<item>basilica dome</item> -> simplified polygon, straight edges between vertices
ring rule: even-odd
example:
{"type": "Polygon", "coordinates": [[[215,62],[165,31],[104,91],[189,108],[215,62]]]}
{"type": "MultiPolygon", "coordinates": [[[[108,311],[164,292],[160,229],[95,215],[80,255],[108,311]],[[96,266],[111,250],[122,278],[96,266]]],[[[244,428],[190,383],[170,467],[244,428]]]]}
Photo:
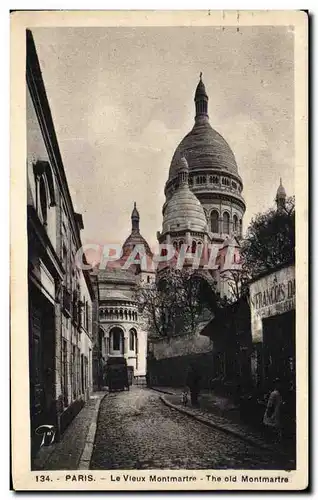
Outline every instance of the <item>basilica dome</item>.
{"type": "Polygon", "coordinates": [[[184,156],[187,160],[190,172],[197,168],[209,170],[218,170],[228,172],[238,177],[238,169],[234,155],[230,147],[224,138],[215,130],[211,126],[209,122],[208,111],[208,97],[202,79],[202,75],[200,75],[200,80],[196,89],[195,96],[196,112],[195,123],[193,128],[183,139],[178,146],[172,158],[169,174],[169,180],[173,179],[176,175],[177,164],[179,156],[184,156]]]}
{"type": "Polygon", "coordinates": [[[203,229],[203,210],[208,225],[207,232],[211,241],[222,242],[227,235],[242,236],[242,221],[246,208],[245,201],[242,194],[243,188],[243,182],[239,174],[235,157],[227,141],[210,125],[208,111],[208,103],[209,99],[201,75],[194,95],[195,109],[195,122],[192,129],[177,146],[170,165],[169,176],[164,189],[166,199],[163,206],[164,228],[169,225],[174,227],[169,218],[176,219],[172,212],[177,209],[183,224],[195,222],[194,226],[203,229]],[[179,194],[176,194],[179,189],[179,163],[182,156],[187,161],[188,169],[188,182],[187,187],[183,186],[179,194]],[[189,199],[190,191],[194,196],[189,199]],[[172,208],[175,203],[177,208],[172,208]],[[184,210],[184,216],[180,213],[184,210]]]}
{"type": "Polygon", "coordinates": [[[180,231],[190,229],[191,231],[206,232],[207,228],[207,222],[204,210],[200,202],[190,189],[188,183],[188,165],[186,159],[182,156],[176,164],[176,174],[179,178],[179,185],[166,205],[164,210],[163,223],[163,233],[170,231],[180,231]]]}
{"type": "Polygon", "coordinates": [[[230,147],[226,141],[217,131],[213,129],[208,121],[196,123],[190,133],[188,133],[180,143],[177,148],[172,159],[169,174],[169,179],[176,177],[177,159],[180,155],[185,156],[188,162],[190,171],[195,168],[212,169],[229,172],[238,176],[238,169],[234,155],[230,147]]]}
{"type": "Polygon", "coordinates": [[[125,255],[130,254],[136,245],[142,245],[145,249],[145,253],[151,257],[152,253],[149,246],[147,242],[140,233],[131,233],[126,240],[123,245],[123,255],[125,255]]]}

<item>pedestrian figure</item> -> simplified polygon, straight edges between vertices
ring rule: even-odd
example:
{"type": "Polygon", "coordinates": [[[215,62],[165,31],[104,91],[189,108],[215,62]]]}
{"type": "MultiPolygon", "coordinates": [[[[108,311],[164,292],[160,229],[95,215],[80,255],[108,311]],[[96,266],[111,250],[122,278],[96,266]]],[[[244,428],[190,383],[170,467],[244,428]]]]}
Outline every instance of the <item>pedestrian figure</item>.
{"type": "Polygon", "coordinates": [[[267,429],[270,429],[271,433],[274,437],[275,441],[280,442],[282,437],[281,426],[281,408],[283,401],[281,393],[282,392],[280,380],[275,378],[274,385],[274,390],[270,393],[265,413],[263,419],[263,423],[267,429]]]}
{"type": "Polygon", "coordinates": [[[197,407],[199,406],[198,399],[199,393],[200,387],[199,389],[200,381],[200,376],[196,367],[194,364],[191,364],[187,375],[187,380],[186,384],[189,388],[190,391],[191,401],[192,406],[197,407]]]}
{"type": "Polygon", "coordinates": [[[184,406],[187,406],[188,402],[188,392],[186,388],[182,393],[181,396],[181,401],[184,406]]]}

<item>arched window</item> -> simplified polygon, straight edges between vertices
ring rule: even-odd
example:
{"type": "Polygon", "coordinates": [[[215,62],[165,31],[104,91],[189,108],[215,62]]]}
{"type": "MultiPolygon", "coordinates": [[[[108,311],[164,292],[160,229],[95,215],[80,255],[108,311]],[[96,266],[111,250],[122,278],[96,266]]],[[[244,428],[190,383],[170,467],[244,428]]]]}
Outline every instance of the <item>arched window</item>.
{"type": "Polygon", "coordinates": [[[147,283],[150,283],[150,277],[151,276],[147,275],[147,283]]]}
{"type": "Polygon", "coordinates": [[[130,351],[135,351],[136,343],[136,331],[133,329],[131,329],[129,333],[129,347],[130,351]]]}
{"type": "Polygon", "coordinates": [[[215,210],[214,209],[211,213],[211,232],[216,233],[220,232],[219,231],[219,215],[217,211],[215,210]]]}
{"type": "Polygon", "coordinates": [[[116,351],[123,351],[123,333],[121,329],[116,327],[111,330],[112,346],[113,350],[116,351]]]}
{"type": "Polygon", "coordinates": [[[239,233],[241,237],[242,235],[242,219],[240,219],[239,224],[239,233]]]}
{"type": "Polygon", "coordinates": [[[223,215],[223,233],[228,234],[229,234],[229,227],[230,217],[228,213],[229,212],[224,212],[223,215]]]}
{"type": "Polygon", "coordinates": [[[233,229],[236,234],[238,230],[238,219],[236,215],[234,215],[233,218],[233,229]]]}
{"type": "Polygon", "coordinates": [[[197,252],[196,251],[197,246],[196,241],[194,241],[193,240],[192,245],[191,251],[193,254],[197,252]]]}

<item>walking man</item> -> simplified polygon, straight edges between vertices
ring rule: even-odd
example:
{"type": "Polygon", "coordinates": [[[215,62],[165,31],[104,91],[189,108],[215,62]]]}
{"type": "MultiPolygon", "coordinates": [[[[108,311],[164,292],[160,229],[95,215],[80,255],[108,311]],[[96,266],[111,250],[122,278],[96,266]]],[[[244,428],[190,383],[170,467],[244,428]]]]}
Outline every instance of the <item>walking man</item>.
{"type": "Polygon", "coordinates": [[[186,385],[189,387],[191,399],[191,403],[193,407],[197,407],[199,406],[198,399],[200,388],[200,376],[198,372],[197,367],[193,364],[191,364],[188,371],[186,385]]]}

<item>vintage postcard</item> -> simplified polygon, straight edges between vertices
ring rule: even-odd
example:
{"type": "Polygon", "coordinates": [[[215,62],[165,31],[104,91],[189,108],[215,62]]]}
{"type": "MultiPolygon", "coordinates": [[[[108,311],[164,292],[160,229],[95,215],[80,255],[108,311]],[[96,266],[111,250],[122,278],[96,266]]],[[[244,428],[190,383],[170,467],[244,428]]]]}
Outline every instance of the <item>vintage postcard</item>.
{"type": "Polygon", "coordinates": [[[12,477],[14,490],[171,490],[304,490],[308,484],[308,132],[308,17],[303,11],[201,11],[17,11],[11,17],[11,303],[12,477]]]}

